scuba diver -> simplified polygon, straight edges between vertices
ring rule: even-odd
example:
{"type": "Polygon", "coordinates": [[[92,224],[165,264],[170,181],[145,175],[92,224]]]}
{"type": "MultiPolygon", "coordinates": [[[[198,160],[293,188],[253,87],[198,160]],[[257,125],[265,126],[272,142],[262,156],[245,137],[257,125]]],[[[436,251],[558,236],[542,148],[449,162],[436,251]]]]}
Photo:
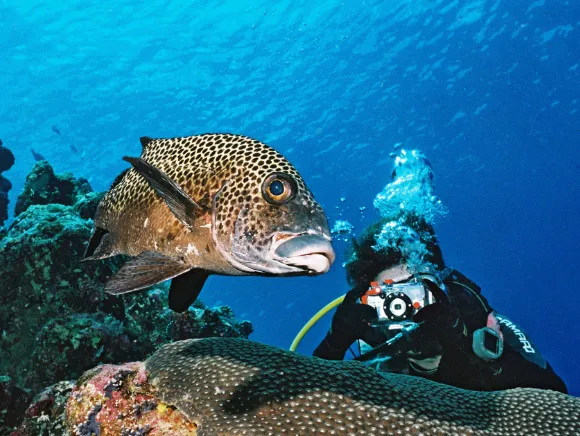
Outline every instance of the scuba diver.
{"type": "Polygon", "coordinates": [[[480,287],[456,270],[446,267],[433,227],[434,217],[445,212],[440,200],[433,195],[433,171],[425,156],[418,150],[406,151],[401,149],[394,152],[395,162],[392,180],[376,198],[374,204],[383,218],[366,229],[358,241],[354,239],[349,259],[346,263],[347,279],[351,288],[335,312],[330,329],[313,354],[324,359],[341,361],[353,343],[358,341],[360,354],[357,358],[381,371],[401,373],[423,377],[439,382],[471,390],[500,390],[519,387],[549,389],[566,393],[566,386],[521,328],[505,316],[496,312],[482,295],[480,287]]]}

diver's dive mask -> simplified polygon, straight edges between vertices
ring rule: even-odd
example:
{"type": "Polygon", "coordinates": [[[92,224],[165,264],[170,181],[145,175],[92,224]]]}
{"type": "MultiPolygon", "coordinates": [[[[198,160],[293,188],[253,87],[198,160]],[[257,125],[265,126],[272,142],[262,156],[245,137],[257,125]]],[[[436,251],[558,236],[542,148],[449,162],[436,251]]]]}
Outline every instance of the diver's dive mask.
{"type": "Polygon", "coordinates": [[[370,286],[366,293],[361,297],[361,302],[370,306],[376,309],[378,317],[377,324],[384,326],[386,325],[390,330],[398,330],[409,324],[414,323],[413,317],[421,309],[435,302],[435,298],[432,293],[424,283],[424,280],[430,280],[441,286],[435,278],[430,275],[417,275],[404,282],[399,283],[395,283],[391,280],[385,280],[382,284],[377,282],[371,282],[370,286]]]}

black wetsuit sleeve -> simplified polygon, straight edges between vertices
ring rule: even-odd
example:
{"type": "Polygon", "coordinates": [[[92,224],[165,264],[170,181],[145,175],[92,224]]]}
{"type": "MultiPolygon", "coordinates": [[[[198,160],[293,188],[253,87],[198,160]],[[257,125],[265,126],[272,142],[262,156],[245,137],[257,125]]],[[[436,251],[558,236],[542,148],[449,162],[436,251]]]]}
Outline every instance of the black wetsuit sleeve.
{"type": "Polygon", "coordinates": [[[328,360],[343,360],[347,349],[348,349],[348,344],[345,349],[341,347],[334,348],[333,345],[336,339],[332,337],[330,330],[322,341],[313,352],[313,356],[328,360]]]}
{"type": "Polygon", "coordinates": [[[521,354],[510,347],[508,347],[501,359],[501,371],[495,378],[494,384],[497,384],[502,389],[506,389],[518,387],[526,387],[544,389],[549,389],[565,393],[567,393],[567,387],[561,378],[557,375],[547,361],[546,366],[543,368],[524,359],[521,354]]]}
{"type": "Polygon", "coordinates": [[[359,338],[365,338],[373,328],[370,324],[373,320],[377,318],[376,310],[370,306],[356,303],[356,300],[366,291],[359,288],[352,288],[345,296],[343,301],[338,307],[333,317],[331,327],[323,340],[313,352],[314,356],[329,360],[342,360],[350,346],[359,338]]]}
{"type": "Polygon", "coordinates": [[[433,378],[437,381],[472,390],[500,390],[523,387],[546,389],[567,393],[566,385],[532,343],[527,338],[523,339],[524,333],[511,322],[512,329],[507,329],[504,322],[507,318],[498,316],[502,323],[502,331],[504,338],[504,350],[502,356],[494,361],[486,361],[475,355],[472,350],[450,349],[444,349],[440,365],[436,374],[433,378]],[[514,334],[514,328],[519,334],[514,334]]]}
{"type": "Polygon", "coordinates": [[[494,390],[502,390],[520,387],[526,387],[542,389],[549,389],[566,393],[568,388],[547,362],[545,369],[526,360],[515,350],[508,346],[506,346],[503,354],[497,361],[491,362],[484,361],[476,356],[468,356],[464,354],[443,353],[438,372],[432,378],[437,381],[466,389],[487,391],[494,390]]]}
{"type": "MultiPolygon", "coordinates": [[[[346,344],[343,338],[337,333],[329,331],[325,337],[315,350],[314,349],[313,356],[314,356],[328,360],[343,360],[346,352],[351,344],[346,344]]],[[[363,340],[371,346],[374,347],[380,345],[387,339],[383,332],[378,328],[371,328],[364,336],[363,340]]]]}
{"type": "Polygon", "coordinates": [[[504,352],[500,359],[501,369],[501,373],[497,376],[503,385],[513,387],[529,387],[554,390],[567,393],[567,388],[564,382],[555,372],[523,330],[502,314],[495,314],[499,322],[503,336],[504,346],[504,352]]]}
{"type": "Polygon", "coordinates": [[[438,371],[428,377],[437,381],[468,389],[479,390],[498,390],[522,387],[549,389],[566,393],[567,389],[562,379],[558,376],[526,334],[514,323],[506,317],[494,311],[482,294],[479,287],[455,269],[446,282],[455,303],[458,307],[469,334],[467,343],[444,346],[438,371]],[[486,361],[475,355],[471,348],[472,332],[486,325],[488,316],[493,312],[498,321],[503,335],[504,351],[501,357],[495,361],[486,361]]]}

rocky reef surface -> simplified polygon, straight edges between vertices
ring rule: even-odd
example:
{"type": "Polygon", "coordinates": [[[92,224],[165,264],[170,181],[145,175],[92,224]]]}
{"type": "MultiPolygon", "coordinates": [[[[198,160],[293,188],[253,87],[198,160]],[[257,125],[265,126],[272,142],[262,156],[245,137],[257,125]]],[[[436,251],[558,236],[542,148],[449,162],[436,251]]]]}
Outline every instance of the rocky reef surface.
{"type": "Polygon", "coordinates": [[[3,146],[2,140],[0,138],[0,237],[3,232],[3,227],[4,223],[8,218],[8,206],[9,202],[8,197],[8,193],[12,187],[12,185],[10,181],[2,175],[2,173],[9,170],[15,163],[15,157],[11,150],[3,146]]]}
{"type": "Polygon", "coordinates": [[[101,365],[83,374],[74,386],[61,383],[45,391],[27,411],[27,418],[14,436],[45,434],[50,435],[104,436],[131,435],[178,435],[187,436],[247,434],[262,435],[362,434],[515,436],[520,435],[580,435],[580,399],[554,391],[522,388],[491,392],[470,391],[407,375],[380,373],[358,361],[328,361],[304,356],[241,338],[206,338],[178,341],[165,345],[143,362],[132,362],[120,365],[101,365]]]}
{"type": "MultiPolygon", "coordinates": [[[[44,417],[47,407],[60,411],[61,398],[73,386],[66,380],[75,380],[87,370],[101,364],[143,360],[163,344],[181,339],[213,336],[247,337],[253,330],[251,323],[237,321],[229,307],[207,308],[200,301],[183,314],[172,313],[167,306],[167,287],[162,285],[146,291],[120,297],[106,294],[103,289],[104,281],[120,266],[122,259],[81,262],[92,230],[92,220],[102,193],[94,193],[87,179],[75,179],[71,173],[55,174],[48,162],[39,160],[27,178],[24,189],[17,201],[14,220],[6,230],[0,233],[0,355],[0,435],[10,433],[26,414],[30,420],[34,415],[47,429],[49,425],[44,417]],[[36,394],[32,407],[26,408],[36,394]]],[[[28,434],[54,434],[37,429],[28,434]]]]}

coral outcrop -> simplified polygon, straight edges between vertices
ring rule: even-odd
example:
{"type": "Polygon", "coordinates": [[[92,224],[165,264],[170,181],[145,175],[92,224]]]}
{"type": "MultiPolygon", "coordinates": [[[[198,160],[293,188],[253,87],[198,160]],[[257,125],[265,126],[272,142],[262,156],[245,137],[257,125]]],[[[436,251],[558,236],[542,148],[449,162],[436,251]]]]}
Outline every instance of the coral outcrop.
{"type": "Polygon", "coordinates": [[[75,179],[71,173],[55,174],[53,169],[45,159],[37,162],[31,173],[28,174],[23,191],[18,197],[15,210],[15,215],[18,215],[25,211],[32,205],[61,204],[68,206],[73,206],[81,197],[93,191],[88,181],[83,178],[75,179]]]}
{"type": "Polygon", "coordinates": [[[13,186],[9,180],[2,176],[2,173],[9,170],[15,164],[15,158],[12,152],[8,148],[4,147],[1,138],[0,141],[0,233],[3,233],[3,224],[8,218],[8,203],[9,205],[8,193],[13,186]]]}
{"type": "Polygon", "coordinates": [[[194,423],[174,407],[161,402],[155,397],[153,388],[148,382],[143,362],[135,362],[122,365],[102,365],[86,373],[76,385],[70,382],[60,383],[47,389],[40,394],[26,411],[26,418],[13,436],[19,436],[43,434],[54,435],[69,435],[90,436],[94,435],[139,436],[150,435],[169,436],[181,434],[195,435],[196,427],[194,423]]]}
{"type": "MultiPolygon", "coordinates": [[[[212,336],[247,337],[253,331],[250,322],[238,322],[229,307],[207,308],[200,301],[183,314],[172,313],[167,306],[167,286],[159,286],[150,290],[120,297],[106,294],[103,289],[105,280],[116,271],[123,259],[83,262],[83,255],[92,230],[92,218],[102,194],[94,193],[86,180],[73,178],[70,174],[56,175],[47,161],[39,161],[27,179],[26,186],[19,199],[15,219],[0,240],[0,376],[8,377],[15,390],[13,395],[24,398],[23,393],[27,393],[26,401],[11,401],[5,414],[22,417],[30,396],[60,381],[77,379],[83,372],[100,364],[142,360],[165,343],[187,338],[212,336]]],[[[11,426],[15,421],[4,421],[11,426]]]]}
{"type": "Polygon", "coordinates": [[[62,381],[43,390],[35,396],[32,402],[23,414],[23,420],[20,426],[15,430],[9,432],[10,436],[30,436],[34,435],[53,436],[71,436],[66,423],[66,407],[72,391],[75,385],[73,381],[62,381]]]}
{"type": "MultiPolygon", "coordinates": [[[[368,434],[477,435],[580,435],[580,399],[553,391],[521,388],[494,392],[469,391],[419,378],[398,374],[380,373],[359,362],[329,361],[299,355],[270,346],[238,338],[209,338],[175,342],[164,346],[143,363],[135,362],[119,366],[103,365],[85,373],[76,384],[66,404],[66,427],[74,435],[155,435],[282,434],[299,435],[322,434],[368,434]]],[[[54,417],[48,416],[43,420],[60,422],[60,408],[54,417]]]]}
{"type": "Polygon", "coordinates": [[[20,421],[21,417],[18,412],[24,410],[32,397],[28,391],[16,387],[10,376],[0,376],[0,436],[3,428],[8,428],[15,425],[20,421]]]}

